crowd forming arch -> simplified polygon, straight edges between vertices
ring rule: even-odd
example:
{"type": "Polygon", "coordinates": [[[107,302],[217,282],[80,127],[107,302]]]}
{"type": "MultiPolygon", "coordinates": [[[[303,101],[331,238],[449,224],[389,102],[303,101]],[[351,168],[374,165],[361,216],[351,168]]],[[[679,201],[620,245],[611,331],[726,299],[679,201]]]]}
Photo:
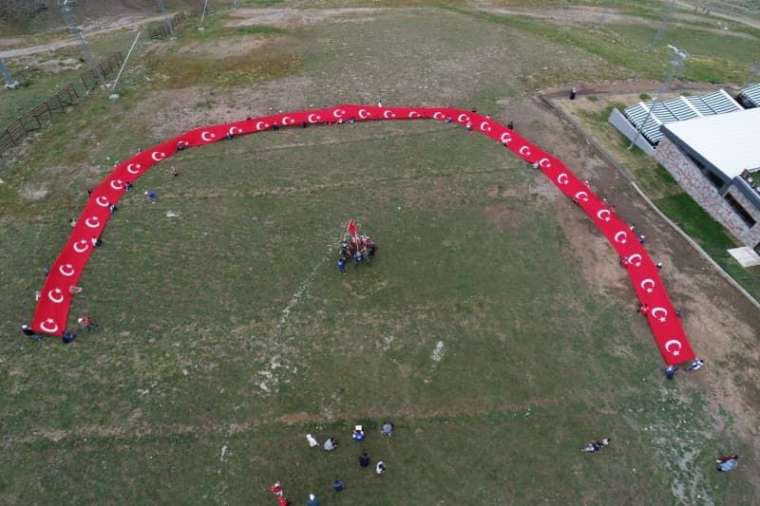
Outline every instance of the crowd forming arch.
{"type": "Polygon", "coordinates": [[[109,175],[93,190],[67,242],[50,268],[39,298],[31,325],[34,330],[45,335],[61,336],[66,329],[73,296],[69,289],[76,284],[95,248],[95,243],[111,218],[110,206],[118,203],[127,190],[127,185],[132,184],[155,165],[185,149],[199,147],[240,135],[256,133],[278,128],[352,121],[401,120],[432,120],[457,124],[491,138],[540,171],[564,194],[573,200],[604,235],[620,258],[626,258],[625,266],[639,302],[648,308],[646,317],[663,360],[669,365],[692,361],[695,356],[655,265],[645,248],[625,222],[560,160],[529,141],[513,129],[508,128],[486,115],[454,108],[392,107],[344,104],[322,109],[290,112],[197,128],[145,150],[116,165],[109,175]]]}

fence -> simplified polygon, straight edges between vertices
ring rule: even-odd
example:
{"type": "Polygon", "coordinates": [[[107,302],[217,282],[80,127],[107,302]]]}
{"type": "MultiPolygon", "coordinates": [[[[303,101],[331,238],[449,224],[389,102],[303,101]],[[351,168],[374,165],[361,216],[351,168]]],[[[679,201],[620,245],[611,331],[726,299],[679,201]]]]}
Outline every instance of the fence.
{"type": "Polygon", "coordinates": [[[165,22],[152,28],[150,31],[150,38],[154,40],[170,38],[173,34],[171,29],[175,29],[189,16],[185,13],[181,12],[174,15],[169,22],[170,23],[165,22]]]}
{"type": "MultiPolygon", "coordinates": [[[[14,147],[19,145],[23,139],[28,133],[41,129],[46,121],[52,121],[55,113],[63,113],[66,107],[74,105],[84,96],[98,86],[98,77],[94,70],[90,69],[80,74],[81,92],[76,89],[79,82],[68,84],[45,101],[25,112],[0,132],[0,156],[14,147]]],[[[121,53],[116,53],[97,64],[102,74],[107,77],[116,72],[119,68],[123,60],[121,53]]]]}

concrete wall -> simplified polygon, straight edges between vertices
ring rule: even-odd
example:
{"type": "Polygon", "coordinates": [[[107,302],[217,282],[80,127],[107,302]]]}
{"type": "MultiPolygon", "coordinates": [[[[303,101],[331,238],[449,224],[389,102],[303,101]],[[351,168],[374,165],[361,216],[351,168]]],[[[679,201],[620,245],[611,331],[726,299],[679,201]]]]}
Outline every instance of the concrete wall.
{"type": "Polygon", "coordinates": [[[615,108],[610,115],[608,122],[627,138],[631,141],[636,140],[635,145],[650,156],[654,156],[655,150],[649,143],[644,136],[638,133],[636,129],[625,116],[622,112],[615,108]]]}
{"type": "Polygon", "coordinates": [[[757,248],[760,244],[760,209],[747,198],[738,186],[739,181],[735,181],[723,192],[730,195],[755,219],[756,223],[752,228],[748,227],[744,221],[725,200],[712,183],[704,176],[699,168],[668,138],[664,137],[659,143],[655,152],[655,157],[659,163],[663,165],[685,191],[715,219],[728,229],[731,233],[747,246],[757,248]]]}

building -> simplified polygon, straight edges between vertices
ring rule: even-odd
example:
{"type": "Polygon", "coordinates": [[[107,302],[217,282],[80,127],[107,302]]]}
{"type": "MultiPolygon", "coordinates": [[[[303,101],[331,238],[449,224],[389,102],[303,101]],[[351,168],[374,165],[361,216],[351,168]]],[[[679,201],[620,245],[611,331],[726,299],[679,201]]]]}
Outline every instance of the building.
{"type": "Polygon", "coordinates": [[[760,84],[754,84],[742,89],[739,95],[739,99],[746,108],[760,107],[760,84]]]}
{"type": "Polygon", "coordinates": [[[716,219],[732,232],[739,240],[760,254],[760,107],[662,124],[654,157],[675,179],[688,194],[716,219]]]}
{"type": "Polygon", "coordinates": [[[707,94],[696,96],[682,96],[672,99],[660,101],[641,102],[626,108],[622,112],[617,109],[612,110],[609,122],[632,142],[652,157],[657,145],[663,137],[661,129],[663,125],[692,119],[729,113],[743,110],[742,106],[729,94],[725,90],[721,89],[707,94]]]}

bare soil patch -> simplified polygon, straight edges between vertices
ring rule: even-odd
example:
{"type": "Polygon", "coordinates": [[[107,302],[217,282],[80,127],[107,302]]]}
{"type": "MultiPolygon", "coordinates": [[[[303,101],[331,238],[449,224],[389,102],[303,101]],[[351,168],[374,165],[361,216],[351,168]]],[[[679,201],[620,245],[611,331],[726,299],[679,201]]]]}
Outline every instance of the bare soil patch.
{"type": "Polygon", "coordinates": [[[374,8],[307,9],[303,10],[266,8],[267,9],[240,9],[235,11],[229,16],[233,18],[224,25],[228,27],[237,27],[257,25],[264,25],[280,27],[289,27],[320,23],[327,20],[338,22],[351,22],[372,21],[371,15],[379,13],[384,9],[374,8]]]}
{"type": "Polygon", "coordinates": [[[141,121],[147,121],[147,128],[159,139],[166,138],[205,124],[236,121],[249,116],[264,115],[281,110],[289,110],[301,103],[301,97],[307,96],[312,84],[310,79],[298,77],[290,77],[283,79],[265,82],[254,88],[232,88],[220,93],[209,87],[192,87],[173,90],[164,90],[155,92],[142,101],[132,114],[141,121]],[[170,109],[165,108],[165,103],[173,103],[177,106],[170,109]]]}
{"type": "Polygon", "coordinates": [[[243,36],[239,37],[231,37],[204,42],[194,42],[181,47],[177,51],[178,54],[218,58],[223,58],[235,56],[244,56],[256,50],[263,49],[270,45],[280,44],[284,41],[285,37],[274,37],[259,38],[251,36],[243,36]]]}

